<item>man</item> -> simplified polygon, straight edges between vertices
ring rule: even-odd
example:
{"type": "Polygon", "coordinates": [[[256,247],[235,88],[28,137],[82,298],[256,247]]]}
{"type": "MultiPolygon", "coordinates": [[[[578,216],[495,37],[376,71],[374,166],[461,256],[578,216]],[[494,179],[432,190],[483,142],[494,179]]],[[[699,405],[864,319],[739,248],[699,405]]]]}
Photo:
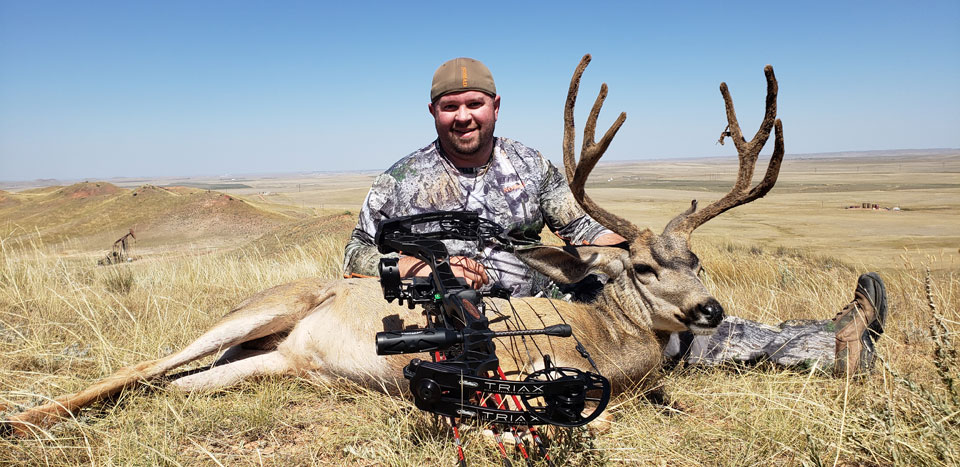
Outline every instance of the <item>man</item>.
{"type": "MultiPolygon", "coordinates": [[[[512,140],[493,136],[501,102],[490,72],[481,62],[468,58],[456,58],[441,65],[434,74],[428,109],[434,120],[438,137],[434,142],[404,157],[376,179],[360,211],[358,223],[345,250],[344,274],[376,276],[381,256],[373,242],[379,222],[386,218],[444,210],[473,211],[501,225],[512,238],[539,241],[539,234],[545,224],[569,244],[616,245],[627,241],[587,216],[575,201],[562,174],[537,151],[512,140]]],[[[874,340],[881,332],[886,313],[885,293],[880,278],[874,273],[861,275],[854,301],[832,321],[787,322],[778,328],[728,316],[713,336],[674,335],[664,352],[667,358],[697,364],[767,360],[783,365],[834,365],[838,373],[862,373],[872,365],[874,340]]],[[[549,291],[549,281],[508,252],[491,246],[478,253],[469,242],[446,241],[454,273],[476,288],[489,287],[495,283],[510,290],[516,296],[527,296],[549,291]]],[[[425,276],[430,270],[416,258],[401,256],[397,266],[402,277],[425,276]]]]}
{"type": "MultiPolygon", "coordinates": [[[[344,270],[347,274],[376,275],[381,256],[373,244],[378,223],[385,218],[443,210],[474,211],[499,224],[514,238],[538,241],[545,224],[566,241],[573,244],[615,245],[626,240],[606,229],[587,216],[573,198],[562,174],[537,151],[511,139],[495,137],[494,130],[499,111],[500,98],[489,70],[481,62],[467,58],[458,58],[442,64],[434,76],[428,109],[435,122],[438,139],[402,159],[375,180],[361,210],[358,223],[345,252],[344,270]]],[[[454,272],[478,288],[497,283],[518,296],[532,295],[547,288],[549,280],[522,264],[515,256],[493,246],[478,253],[470,242],[446,242],[454,272]]],[[[429,274],[428,269],[414,257],[400,257],[398,266],[403,277],[429,274]]]]}

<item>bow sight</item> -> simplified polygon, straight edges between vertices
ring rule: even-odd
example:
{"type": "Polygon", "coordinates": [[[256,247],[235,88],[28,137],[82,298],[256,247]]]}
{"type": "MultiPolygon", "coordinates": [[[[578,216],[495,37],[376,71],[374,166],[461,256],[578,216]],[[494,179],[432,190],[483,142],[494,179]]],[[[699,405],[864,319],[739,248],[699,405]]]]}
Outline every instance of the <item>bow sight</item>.
{"type": "Polygon", "coordinates": [[[377,355],[435,352],[435,361],[412,360],[404,369],[417,408],[448,417],[472,418],[491,423],[514,425],[552,424],[562,426],[580,426],[599,416],[609,402],[610,382],[601,375],[572,368],[552,366],[548,355],[543,356],[544,368],[529,374],[522,382],[487,377],[489,373],[498,374],[499,366],[494,338],[502,337],[540,335],[568,337],[573,333],[569,325],[562,324],[531,330],[492,331],[485,315],[484,297],[510,298],[510,291],[495,287],[491,291],[482,292],[471,289],[465,280],[454,275],[443,240],[460,240],[475,243],[478,248],[489,241],[509,246],[513,243],[502,236],[503,228],[471,212],[442,211],[383,220],[379,226],[375,241],[381,254],[397,252],[418,258],[430,268],[430,277],[400,278],[397,258],[381,258],[379,270],[384,297],[389,303],[395,299],[413,309],[415,305],[421,305],[428,320],[427,328],[376,333],[377,355]],[[519,410],[512,410],[482,402],[485,394],[513,395],[519,410]]]}

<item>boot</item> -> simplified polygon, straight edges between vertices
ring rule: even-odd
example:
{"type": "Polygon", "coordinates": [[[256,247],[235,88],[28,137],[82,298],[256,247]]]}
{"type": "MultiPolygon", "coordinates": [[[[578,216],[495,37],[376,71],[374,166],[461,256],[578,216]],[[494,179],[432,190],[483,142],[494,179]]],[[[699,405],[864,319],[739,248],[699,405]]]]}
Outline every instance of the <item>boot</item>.
{"type": "Polygon", "coordinates": [[[887,313],[887,301],[884,283],[876,273],[871,272],[859,276],[854,299],[839,312],[832,323],[836,333],[836,346],[834,374],[840,377],[846,376],[857,377],[867,375],[873,368],[875,356],[875,341],[882,332],[887,313]]]}

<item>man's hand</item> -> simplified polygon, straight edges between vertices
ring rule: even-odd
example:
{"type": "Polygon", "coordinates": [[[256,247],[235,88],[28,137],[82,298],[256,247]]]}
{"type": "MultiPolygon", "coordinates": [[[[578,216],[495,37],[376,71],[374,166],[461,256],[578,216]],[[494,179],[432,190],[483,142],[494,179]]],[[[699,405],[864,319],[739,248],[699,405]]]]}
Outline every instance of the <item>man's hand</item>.
{"type": "MultiPolygon", "coordinates": [[[[455,276],[464,278],[472,288],[478,289],[490,282],[483,265],[467,257],[459,256],[454,256],[450,258],[450,266],[455,276]]],[[[415,257],[409,256],[401,256],[398,262],[398,267],[400,275],[404,278],[415,277],[425,277],[430,275],[430,268],[424,263],[415,257]]]]}
{"type": "Polygon", "coordinates": [[[596,238],[591,244],[598,246],[612,246],[628,242],[625,238],[615,233],[605,233],[596,238]]]}

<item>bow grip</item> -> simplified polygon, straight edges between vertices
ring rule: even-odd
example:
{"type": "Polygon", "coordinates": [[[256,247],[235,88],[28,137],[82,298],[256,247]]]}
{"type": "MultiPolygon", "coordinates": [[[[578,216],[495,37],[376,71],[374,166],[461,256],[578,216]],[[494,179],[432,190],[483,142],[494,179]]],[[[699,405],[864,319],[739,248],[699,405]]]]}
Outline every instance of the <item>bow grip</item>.
{"type": "Polygon", "coordinates": [[[377,355],[390,355],[425,352],[446,349],[463,341],[463,333],[444,328],[436,328],[432,329],[423,329],[407,331],[393,331],[377,332],[376,337],[376,349],[377,355]]]}

